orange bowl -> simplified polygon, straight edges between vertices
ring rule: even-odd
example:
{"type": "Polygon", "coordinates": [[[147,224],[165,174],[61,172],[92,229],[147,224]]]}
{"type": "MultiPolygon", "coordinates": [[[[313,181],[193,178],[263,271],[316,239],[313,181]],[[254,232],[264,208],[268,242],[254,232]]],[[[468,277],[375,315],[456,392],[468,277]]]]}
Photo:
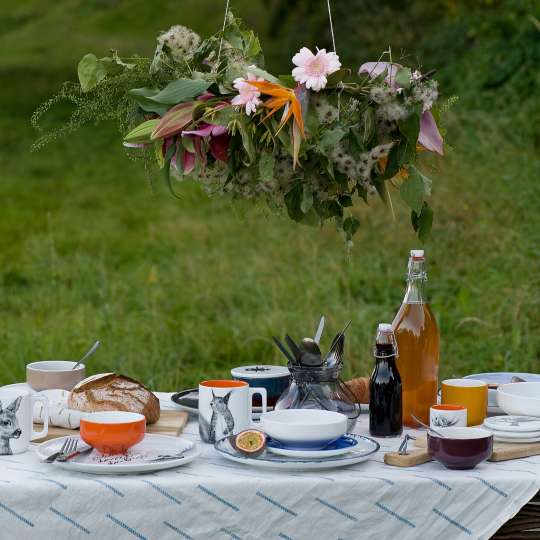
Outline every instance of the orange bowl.
{"type": "Polygon", "coordinates": [[[144,437],[146,429],[146,420],[143,415],[135,413],[119,411],[112,411],[108,412],[98,412],[85,414],[80,421],[80,435],[84,442],[85,442],[103,454],[117,454],[126,453],[128,449],[141,441],[144,437]]]}

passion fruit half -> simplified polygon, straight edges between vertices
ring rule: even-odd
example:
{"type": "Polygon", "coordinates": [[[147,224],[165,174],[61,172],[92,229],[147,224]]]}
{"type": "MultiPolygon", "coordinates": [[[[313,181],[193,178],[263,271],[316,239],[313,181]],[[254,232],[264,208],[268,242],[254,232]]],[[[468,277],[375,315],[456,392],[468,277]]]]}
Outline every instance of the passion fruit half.
{"type": "Polygon", "coordinates": [[[259,430],[249,429],[241,432],[234,437],[234,445],[237,450],[250,457],[255,457],[264,451],[266,444],[266,435],[259,430]]]}

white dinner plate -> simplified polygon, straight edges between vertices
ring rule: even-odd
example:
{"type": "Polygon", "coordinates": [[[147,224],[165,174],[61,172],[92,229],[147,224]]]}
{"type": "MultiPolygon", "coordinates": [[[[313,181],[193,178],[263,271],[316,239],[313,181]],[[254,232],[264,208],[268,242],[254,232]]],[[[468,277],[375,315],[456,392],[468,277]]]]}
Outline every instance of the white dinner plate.
{"type": "MultiPolygon", "coordinates": [[[[146,434],[142,441],[128,450],[126,455],[105,456],[94,450],[88,453],[77,456],[66,462],[54,462],[50,465],[68,470],[94,474],[127,474],[153,472],[182,466],[194,460],[200,455],[200,451],[196,444],[184,438],[155,434],[146,434]],[[180,457],[165,461],[153,461],[161,455],[174,455],[182,453],[180,457]]],[[[61,437],[41,443],[35,450],[38,457],[43,460],[60,449],[66,437],[61,437]]],[[[85,444],[79,438],[81,446],[85,444]]]]}
{"type": "Polygon", "coordinates": [[[380,445],[374,440],[364,436],[354,435],[359,442],[349,453],[338,456],[323,458],[304,458],[276,455],[266,450],[260,455],[256,457],[248,457],[241,453],[232,446],[229,438],[222,439],[215,444],[215,449],[224,457],[229,460],[249,466],[271,469],[294,470],[307,470],[326,469],[344,467],[365,461],[380,449],[380,445]]]}
{"type": "Polygon", "coordinates": [[[499,416],[489,417],[484,420],[484,424],[487,428],[495,431],[499,431],[517,433],[526,436],[526,433],[538,433],[540,436],[540,418],[536,417],[521,416],[515,415],[503,415],[499,416]]]}
{"type": "Polygon", "coordinates": [[[345,454],[352,451],[358,444],[358,438],[353,434],[347,434],[320,450],[312,450],[290,448],[272,439],[267,440],[266,448],[271,453],[283,456],[306,458],[327,458],[345,454]]]}
{"type": "Polygon", "coordinates": [[[498,435],[496,432],[492,432],[494,437],[494,440],[498,442],[515,443],[533,443],[540,442],[540,435],[533,438],[509,438],[505,436],[498,435]]]}

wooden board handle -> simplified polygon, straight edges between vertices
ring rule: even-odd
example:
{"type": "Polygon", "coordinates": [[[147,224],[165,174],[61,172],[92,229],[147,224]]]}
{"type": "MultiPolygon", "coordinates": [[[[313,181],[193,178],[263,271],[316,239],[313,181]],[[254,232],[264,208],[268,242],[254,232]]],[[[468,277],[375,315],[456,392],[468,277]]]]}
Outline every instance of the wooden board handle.
{"type": "Polygon", "coordinates": [[[389,452],[384,455],[384,460],[385,464],[400,467],[410,467],[422,464],[432,460],[426,449],[414,449],[416,450],[411,450],[406,454],[400,454],[397,452],[389,452]]]}

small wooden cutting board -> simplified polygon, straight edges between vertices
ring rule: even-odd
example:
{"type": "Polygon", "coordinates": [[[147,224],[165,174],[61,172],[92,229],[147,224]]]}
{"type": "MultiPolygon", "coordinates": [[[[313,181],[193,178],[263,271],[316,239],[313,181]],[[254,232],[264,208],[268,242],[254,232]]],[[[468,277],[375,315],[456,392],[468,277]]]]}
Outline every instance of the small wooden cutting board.
{"type": "MultiPolygon", "coordinates": [[[[156,433],[168,435],[179,436],[187,423],[189,414],[183,411],[162,410],[159,419],[156,423],[147,425],[147,433],[156,433]]],[[[35,442],[42,442],[59,437],[72,436],[78,436],[80,430],[75,430],[53,426],[49,426],[48,434],[44,437],[39,439],[35,439],[35,442]]],[[[35,424],[33,429],[41,430],[43,426],[39,424],[35,424]]]]}

